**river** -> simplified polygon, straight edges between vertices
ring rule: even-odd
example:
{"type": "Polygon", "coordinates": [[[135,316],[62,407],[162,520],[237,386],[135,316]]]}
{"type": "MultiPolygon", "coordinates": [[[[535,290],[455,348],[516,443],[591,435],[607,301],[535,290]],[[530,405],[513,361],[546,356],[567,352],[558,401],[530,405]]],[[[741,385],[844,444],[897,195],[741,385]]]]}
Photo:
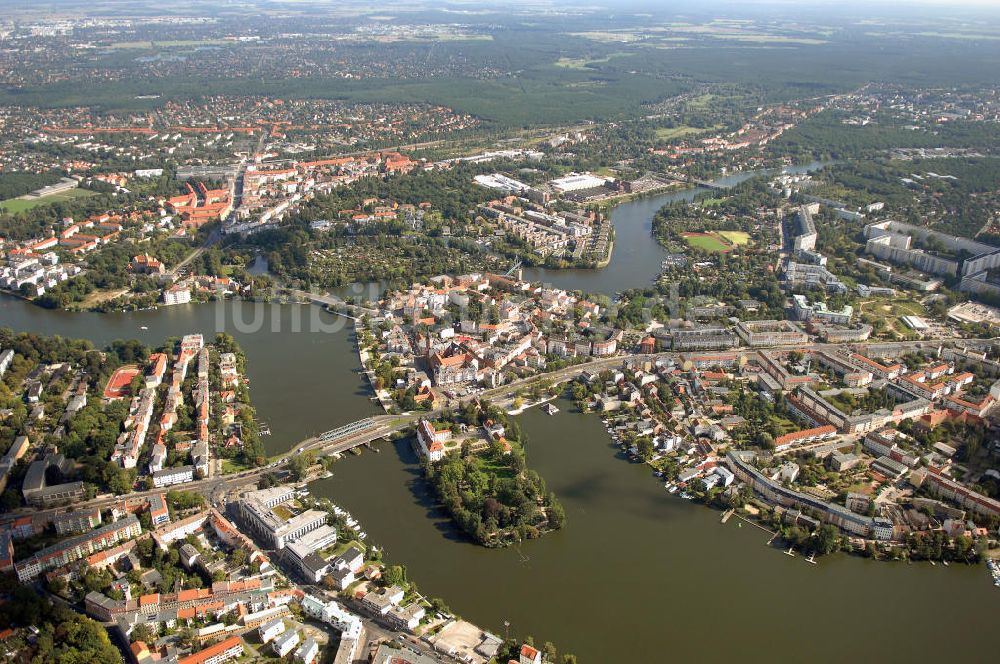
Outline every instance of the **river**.
{"type": "MultiPolygon", "coordinates": [[[[389,558],[404,564],[426,594],[442,597],[456,612],[500,634],[507,619],[515,633],[552,641],[590,663],[687,659],[698,661],[844,661],[853,659],[909,662],[960,655],[965,661],[994,661],[1000,635],[995,627],[1000,598],[983,567],[880,563],[842,555],[822,559],[815,567],[764,545],[768,535],[749,525],[719,524],[719,513],[669,495],[644,467],[620,459],[597,417],[572,413],[569,402],[559,402],[562,412],[552,417],[531,409],[520,418],[528,439],[528,464],[539,471],[567,508],[567,528],[512,549],[487,550],[467,542],[431,501],[408,443],[382,444],[379,452],[347,457],[335,466],[333,477],[313,484],[313,493],[330,497],[358,516],[373,542],[386,546],[389,558]]],[[[24,331],[87,338],[101,347],[116,338],[135,338],[155,346],[168,336],[225,331],[234,335],[247,353],[251,392],[260,418],[271,426],[273,435],[265,439],[269,454],[284,451],[303,438],[377,412],[359,373],[352,331],[307,332],[339,321],[315,307],[234,302],[168,307],[146,312],[99,314],[48,311],[0,295],[0,325],[24,331]],[[246,324],[257,316],[264,326],[256,333],[246,324]]],[[[692,189],[628,202],[615,209],[616,245],[611,265],[601,271],[537,272],[525,275],[567,288],[609,293],[649,283],[658,272],[662,252],[649,235],[652,214],[666,202],[698,193],[692,189]]]]}
{"type": "Polygon", "coordinates": [[[44,310],[12,297],[0,295],[0,326],[42,334],[89,339],[99,348],[116,339],[137,339],[155,348],[168,337],[200,332],[209,340],[219,331],[233,334],[248,357],[248,376],[258,418],[270,426],[272,434],[263,438],[268,455],[284,452],[303,439],[365,416],[381,412],[371,400],[367,382],[358,371],[360,367],[352,327],[346,325],[346,319],[331,315],[312,305],[276,305],[236,301],[168,306],[151,311],[106,314],[44,310]]]}
{"type": "MultiPolygon", "coordinates": [[[[615,235],[615,243],[611,262],[607,267],[599,270],[576,269],[572,270],[557,270],[542,268],[525,268],[522,275],[525,280],[534,281],[569,290],[580,290],[587,293],[601,293],[611,296],[626,289],[651,285],[661,271],[661,264],[666,252],[652,236],[652,220],[656,212],[666,204],[681,201],[691,201],[698,195],[712,190],[702,187],[695,187],[637,198],[614,207],[611,214],[615,235]]],[[[760,173],[757,172],[738,172],[713,181],[717,185],[730,188],[760,173]]],[[[819,169],[833,162],[813,162],[781,169],[787,173],[803,173],[819,169]]]]}
{"type": "Polygon", "coordinates": [[[1000,596],[984,567],[882,563],[841,555],[823,558],[814,566],[765,545],[769,534],[733,519],[722,526],[719,512],[670,496],[644,465],[629,463],[611,443],[598,417],[571,412],[573,404],[562,399],[555,417],[533,408],[519,418],[527,439],[528,465],[540,472],[568,512],[566,528],[515,548],[489,550],[467,542],[433,501],[408,442],[381,443],[380,452],[345,458],[335,467],[333,477],[312,484],[313,495],[330,497],[358,518],[374,543],[385,547],[389,559],[403,563],[424,593],[443,597],[451,608],[476,623],[497,629],[510,620],[512,632],[551,641],[587,662],[666,661],[926,661],[955,652],[951,635],[963,634],[961,652],[966,661],[993,661],[1000,637],[995,627],[1000,596]]]}

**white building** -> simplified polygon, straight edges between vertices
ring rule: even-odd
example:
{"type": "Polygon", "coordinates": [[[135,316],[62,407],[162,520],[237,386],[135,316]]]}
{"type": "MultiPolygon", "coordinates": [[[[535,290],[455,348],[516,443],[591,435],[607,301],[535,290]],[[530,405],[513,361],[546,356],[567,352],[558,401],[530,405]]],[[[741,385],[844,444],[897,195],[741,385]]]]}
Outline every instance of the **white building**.
{"type": "Polygon", "coordinates": [[[561,193],[590,189],[605,186],[609,180],[595,175],[591,173],[571,173],[566,176],[560,178],[552,179],[549,183],[554,189],[561,193]]]}
{"type": "Polygon", "coordinates": [[[193,481],[195,468],[192,466],[184,466],[180,467],[163,469],[152,474],[154,485],[157,488],[169,486],[193,481]]]}
{"type": "Polygon", "coordinates": [[[14,355],[14,351],[12,349],[8,349],[0,353],[0,378],[2,378],[6,371],[9,367],[13,359],[14,355]]]}
{"type": "Polygon", "coordinates": [[[241,515],[250,527],[260,535],[268,539],[274,548],[281,549],[291,542],[314,530],[326,525],[327,513],[322,511],[310,509],[293,516],[286,520],[274,513],[273,508],[293,497],[291,487],[275,487],[277,488],[251,492],[245,495],[240,502],[241,515]]]}
{"type": "Polygon", "coordinates": [[[262,643],[268,643],[273,639],[285,632],[286,629],[284,621],[280,618],[278,618],[259,626],[259,635],[262,643]]]}
{"type": "Polygon", "coordinates": [[[278,657],[283,657],[289,653],[299,644],[300,640],[299,633],[295,630],[284,632],[275,638],[272,645],[273,650],[278,657]]]}
{"type": "Polygon", "coordinates": [[[303,664],[312,664],[317,658],[319,650],[318,644],[311,637],[301,644],[294,654],[295,660],[303,664]]]}
{"type": "Polygon", "coordinates": [[[172,305],[189,303],[191,300],[191,292],[189,288],[177,285],[178,286],[172,286],[166,289],[163,294],[163,300],[165,305],[172,305]]]}

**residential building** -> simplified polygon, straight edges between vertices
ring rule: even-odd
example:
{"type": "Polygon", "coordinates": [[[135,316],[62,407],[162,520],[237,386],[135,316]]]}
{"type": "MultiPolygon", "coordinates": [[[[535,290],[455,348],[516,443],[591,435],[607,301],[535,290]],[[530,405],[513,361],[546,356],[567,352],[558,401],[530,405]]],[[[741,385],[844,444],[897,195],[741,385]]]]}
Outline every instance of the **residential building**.
{"type": "Polygon", "coordinates": [[[76,536],[41,549],[28,558],[16,563],[17,577],[22,582],[31,580],[47,570],[57,568],[101,550],[111,547],[124,540],[136,537],[141,534],[142,528],[136,515],[129,515],[123,519],[103,526],[95,530],[76,536]]]}
{"type": "Polygon", "coordinates": [[[762,321],[744,321],[739,323],[736,328],[737,333],[746,344],[752,347],[807,344],[808,336],[800,329],[788,321],[768,320],[762,321]]]}
{"type": "Polygon", "coordinates": [[[195,476],[195,470],[194,466],[182,466],[180,467],[168,468],[152,473],[154,487],[160,488],[193,481],[195,476]]]}
{"type": "Polygon", "coordinates": [[[317,659],[319,651],[319,647],[315,640],[311,638],[307,638],[296,650],[294,654],[295,661],[301,664],[313,664],[317,659]]]}
{"type": "Polygon", "coordinates": [[[93,508],[93,509],[68,512],[56,515],[52,520],[57,534],[64,535],[82,532],[93,529],[102,523],[101,512],[99,508],[93,508]]]}
{"type": "Polygon", "coordinates": [[[177,284],[169,287],[163,291],[163,301],[165,305],[174,305],[191,303],[191,289],[181,284],[177,284]]]}
{"type": "Polygon", "coordinates": [[[742,452],[730,451],[726,457],[726,462],[738,478],[752,487],[755,491],[774,503],[787,507],[813,510],[821,515],[823,520],[856,535],[864,537],[873,535],[875,526],[873,518],[856,514],[844,507],[824,501],[810,494],[787,488],[764,475],[752,464],[756,454],[752,452],[742,452]]]}
{"type": "Polygon", "coordinates": [[[177,664],[221,664],[224,662],[239,658],[243,653],[243,646],[241,636],[232,636],[220,642],[193,654],[183,657],[177,660],[177,664]]]}
{"type": "Polygon", "coordinates": [[[261,642],[266,644],[279,635],[286,631],[285,621],[279,618],[268,622],[258,628],[258,632],[261,642]]]}

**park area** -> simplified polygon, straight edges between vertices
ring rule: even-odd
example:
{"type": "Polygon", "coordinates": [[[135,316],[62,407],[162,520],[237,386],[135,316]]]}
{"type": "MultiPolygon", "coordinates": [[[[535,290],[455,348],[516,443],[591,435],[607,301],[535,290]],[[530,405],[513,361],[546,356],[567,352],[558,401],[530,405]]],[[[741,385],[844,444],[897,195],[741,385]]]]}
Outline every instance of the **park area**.
{"type": "Polygon", "coordinates": [[[717,232],[685,232],[681,234],[689,246],[709,252],[716,253],[727,253],[737,247],[749,244],[750,238],[747,233],[738,231],[721,231],[717,232]]]}

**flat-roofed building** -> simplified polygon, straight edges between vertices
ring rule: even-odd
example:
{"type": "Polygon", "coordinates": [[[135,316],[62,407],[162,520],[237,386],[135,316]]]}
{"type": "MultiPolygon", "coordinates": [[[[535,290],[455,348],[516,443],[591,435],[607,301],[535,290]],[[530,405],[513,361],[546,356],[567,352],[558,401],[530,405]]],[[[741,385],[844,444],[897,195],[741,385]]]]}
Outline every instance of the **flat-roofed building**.
{"type": "Polygon", "coordinates": [[[30,557],[15,564],[18,578],[22,582],[31,580],[47,570],[57,568],[101,550],[115,545],[124,540],[134,538],[141,534],[142,529],[137,517],[131,514],[121,520],[108,524],[90,532],[76,536],[37,551],[30,557]]]}
{"type": "Polygon", "coordinates": [[[241,515],[249,527],[266,540],[276,549],[282,549],[289,543],[326,524],[327,516],[326,512],[310,509],[286,518],[275,513],[274,508],[289,500],[294,493],[288,488],[282,487],[276,491],[272,489],[252,492],[244,495],[240,502],[241,515]]]}

